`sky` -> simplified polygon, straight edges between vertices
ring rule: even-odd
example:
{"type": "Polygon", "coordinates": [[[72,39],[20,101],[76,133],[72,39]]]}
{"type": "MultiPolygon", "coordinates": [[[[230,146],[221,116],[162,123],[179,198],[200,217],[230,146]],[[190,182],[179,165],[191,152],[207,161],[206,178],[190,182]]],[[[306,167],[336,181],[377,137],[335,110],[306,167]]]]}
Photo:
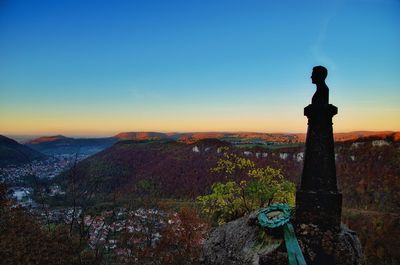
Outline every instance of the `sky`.
{"type": "Polygon", "coordinates": [[[140,0],[125,1],[81,0],[36,1],[0,0],[0,134],[11,135],[23,134],[85,136],[105,136],[124,131],[190,132],[203,131],[306,132],[307,122],[302,109],[309,104],[316,87],[309,80],[313,66],[322,65],[328,68],[327,84],[330,89],[330,102],[338,107],[339,112],[334,118],[334,132],[344,132],[362,130],[400,130],[400,0],[339,0],[335,1],[199,0],[166,1],[140,0]]]}

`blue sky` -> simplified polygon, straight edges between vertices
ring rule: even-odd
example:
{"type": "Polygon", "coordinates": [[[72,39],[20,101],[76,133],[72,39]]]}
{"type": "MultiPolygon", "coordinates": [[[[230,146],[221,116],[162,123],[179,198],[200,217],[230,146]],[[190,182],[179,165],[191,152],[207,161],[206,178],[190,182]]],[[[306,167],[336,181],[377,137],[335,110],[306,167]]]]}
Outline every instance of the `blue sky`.
{"type": "Polygon", "coordinates": [[[335,131],[368,130],[400,130],[400,10],[400,2],[396,0],[286,1],[220,1],[89,1],[29,1],[0,1],[0,134],[36,134],[107,135],[123,131],[236,131],[303,132],[307,126],[301,109],[308,104],[315,89],[309,78],[313,65],[325,65],[329,71],[327,83],[330,88],[331,103],[339,107],[339,115],[335,117],[335,131]]]}

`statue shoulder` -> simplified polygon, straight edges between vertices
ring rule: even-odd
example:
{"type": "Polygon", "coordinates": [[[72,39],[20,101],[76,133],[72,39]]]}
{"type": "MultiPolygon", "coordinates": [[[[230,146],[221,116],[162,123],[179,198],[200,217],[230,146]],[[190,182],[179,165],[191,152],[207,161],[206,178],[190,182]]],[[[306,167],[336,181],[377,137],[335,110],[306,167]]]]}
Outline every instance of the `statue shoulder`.
{"type": "Polygon", "coordinates": [[[312,98],[312,104],[316,104],[319,105],[324,104],[328,104],[329,100],[329,90],[328,86],[324,85],[326,86],[321,86],[317,87],[317,89],[312,98]]]}

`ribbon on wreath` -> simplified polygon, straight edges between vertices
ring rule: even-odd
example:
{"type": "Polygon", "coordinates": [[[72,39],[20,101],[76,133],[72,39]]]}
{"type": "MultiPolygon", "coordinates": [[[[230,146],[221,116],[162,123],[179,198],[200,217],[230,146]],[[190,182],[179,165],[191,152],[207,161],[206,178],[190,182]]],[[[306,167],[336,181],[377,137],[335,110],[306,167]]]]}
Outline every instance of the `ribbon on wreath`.
{"type": "Polygon", "coordinates": [[[293,226],[290,222],[291,212],[290,206],[288,204],[278,203],[270,206],[259,211],[257,218],[259,223],[261,227],[266,228],[277,228],[283,226],[283,231],[285,243],[288,255],[289,265],[307,265],[295,234],[293,226]]]}

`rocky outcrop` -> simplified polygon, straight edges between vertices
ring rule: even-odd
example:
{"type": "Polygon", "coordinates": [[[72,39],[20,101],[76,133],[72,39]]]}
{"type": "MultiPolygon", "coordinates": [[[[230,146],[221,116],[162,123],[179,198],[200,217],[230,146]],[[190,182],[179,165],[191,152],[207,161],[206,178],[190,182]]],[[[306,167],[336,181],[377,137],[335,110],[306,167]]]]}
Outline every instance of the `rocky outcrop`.
{"type": "MultiPolygon", "coordinates": [[[[257,211],[253,213],[215,228],[204,243],[201,260],[201,264],[214,265],[288,265],[288,260],[285,245],[283,239],[282,230],[277,229],[267,231],[259,227],[256,220],[257,211]]],[[[335,233],[331,231],[321,231],[316,225],[303,225],[297,228],[297,236],[305,258],[308,265],[328,265],[332,264],[339,265],[363,265],[364,261],[359,240],[355,232],[342,225],[339,233],[335,233]]]]}
{"type": "Polygon", "coordinates": [[[259,258],[261,255],[269,253],[273,251],[281,245],[282,240],[270,238],[270,241],[265,240],[263,231],[256,223],[256,211],[251,214],[227,223],[214,229],[210,234],[208,238],[203,245],[203,251],[201,259],[201,264],[229,265],[254,264],[259,264],[259,258]]]}

